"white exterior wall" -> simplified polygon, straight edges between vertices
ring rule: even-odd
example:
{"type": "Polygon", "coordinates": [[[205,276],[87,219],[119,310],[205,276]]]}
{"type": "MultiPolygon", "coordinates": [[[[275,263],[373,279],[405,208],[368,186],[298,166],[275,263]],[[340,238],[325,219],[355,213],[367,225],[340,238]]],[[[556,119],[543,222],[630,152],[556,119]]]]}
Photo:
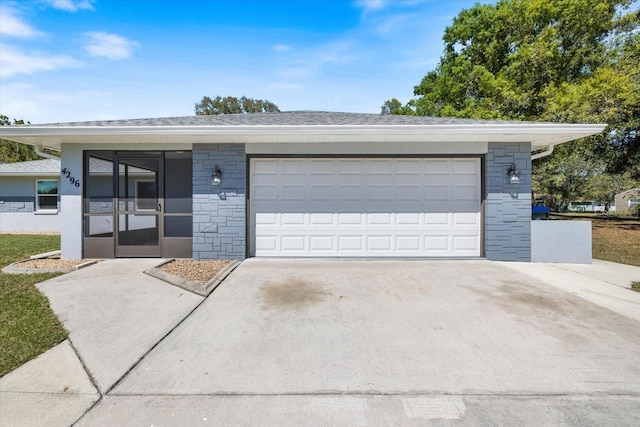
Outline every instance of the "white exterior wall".
{"type": "Polygon", "coordinates": [[[40,213],[30,212],[26,213],[12,212],[4,212],[0,214],[0,232],[5,233],[47,233],[56,234],[60,233],[61,227],[61,218],[63,216],[59,213],[40,213]]]}
{"type": "Polygon", "coordinates": [[[82,195],[84,182],[83,181],[83,149],[80,145],[62,144],[61,159],[61,170],[65,169],[70,172],[71,176],[80,181],[81,185],[77,187],[65,176],[61,175],[59,189],[61,196],[61,210],[63,213],[61,216],[61,254],[63,258],[78,259],[82,258],[82,195]]]}
{"type": "Polygon", "coordinates": [[[531,262],[544,262],[592,264],[592,226],[591,221],[532,221],[531,226],[531,262]]]}

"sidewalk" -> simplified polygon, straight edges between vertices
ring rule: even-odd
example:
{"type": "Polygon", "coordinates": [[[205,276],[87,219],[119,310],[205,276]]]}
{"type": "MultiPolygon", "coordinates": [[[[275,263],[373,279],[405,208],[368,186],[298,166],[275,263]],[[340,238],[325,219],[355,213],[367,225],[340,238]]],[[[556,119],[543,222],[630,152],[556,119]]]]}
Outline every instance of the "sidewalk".
{"type": "Polygon", "coordinates": [[[69,333],[69,339],[0,379],[0,426],[63,426],[73,423],[94,403],[111,388],[158,342],[188,315],[204,298],[144,274],[143,271],[161,263],[161,259],[120,259],[103,261],[95,265],[42,282],[36,286],[48,297],[52,308],[69,333]]]}
{"type": "Polygon", "coordinates": [[[593,264],[567,264],[503,262],[500,264],[539,280],[545,283],[580,297],[588,301],[611,310],[635,320],[640,321],[640,292],[631,291],[631,282],[636,281],[640,282],[640,267],[632,266],[597,260],[593,260],[593,264]]]}

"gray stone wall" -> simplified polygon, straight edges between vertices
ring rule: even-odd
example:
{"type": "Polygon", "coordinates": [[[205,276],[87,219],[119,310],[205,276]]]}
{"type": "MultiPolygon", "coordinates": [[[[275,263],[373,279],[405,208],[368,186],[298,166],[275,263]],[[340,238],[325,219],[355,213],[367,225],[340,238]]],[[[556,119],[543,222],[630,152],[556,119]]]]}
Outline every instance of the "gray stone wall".
{"type": "Polygon", "coordinates": [[[485,157],[485,255],[487,259],[505,261],[531,261],[531,164],[530,143],[489,143],[488,152],[485,157]],[[507,172],[509,168],[514,162],[520,174],[520,184],[510,184],[507,172]]]}
{"type": "MultiPolygon", "coordinates": [[[[0,212],[11,212],[15,213],[20,212],[28,213],[31,212],[35,212],[35,197],[0,197],[0,212]]],[[[58,196],[57,207],[58,211],[60,211],[60,199],[58,196]]]]}
{"type": "Polygon", "coordinates": [[[198,260],[213,259],[244,259],[246,255],[246,158],[244,144],[193,144],[193,258],[198,260]],[[212,174],[217,164],[222,172],[222,183],[220,187],[212,187],[212,174]]]}
{"type": "Polygon", "coordinates": [[[0,212],[33,212],[35,209],[35,197],[2,197],[0,200],[0,212]]]}

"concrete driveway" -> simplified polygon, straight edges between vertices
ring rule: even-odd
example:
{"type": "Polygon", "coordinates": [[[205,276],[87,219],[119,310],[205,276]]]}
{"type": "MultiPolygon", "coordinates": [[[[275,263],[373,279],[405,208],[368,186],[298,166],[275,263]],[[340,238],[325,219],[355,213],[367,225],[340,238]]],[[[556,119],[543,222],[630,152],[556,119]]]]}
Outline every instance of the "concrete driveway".
{"type": "Polygon", "coordinates": [[[76,425],[82,426],[115,425],[427,425],[640,425],[640,323],[497,263],[486,261],[303,261],[251,259],[240,265],[200,306],[136,364],[76,425]]]}
{"type": "Polygon", "coordinates": [[[0,379],[0,426],[209,425],[311,426],[322,425],[430,425],[640,426],[640,294],[626,289],[632,280],[640,280],[640,268],[599,262],[586,266],[478,261],[323,261],[250,259],[240,264],[207,299],[142,273],[160,260],[134,259],[109,261],[38,284],[69,332],[69,339],[0,379]]]}

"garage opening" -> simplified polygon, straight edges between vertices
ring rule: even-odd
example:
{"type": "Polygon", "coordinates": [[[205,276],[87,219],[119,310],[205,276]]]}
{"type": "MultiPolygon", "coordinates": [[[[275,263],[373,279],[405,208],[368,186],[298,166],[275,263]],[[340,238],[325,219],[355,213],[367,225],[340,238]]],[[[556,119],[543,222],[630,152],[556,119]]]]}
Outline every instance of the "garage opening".
{"type": "Polygon", "coordinates": [[[481,162],[479,157],[433,158],[278,158],[256,157],[250,159],[250,255],[280,257],[479,257],[481,253],[481,162]]]}

